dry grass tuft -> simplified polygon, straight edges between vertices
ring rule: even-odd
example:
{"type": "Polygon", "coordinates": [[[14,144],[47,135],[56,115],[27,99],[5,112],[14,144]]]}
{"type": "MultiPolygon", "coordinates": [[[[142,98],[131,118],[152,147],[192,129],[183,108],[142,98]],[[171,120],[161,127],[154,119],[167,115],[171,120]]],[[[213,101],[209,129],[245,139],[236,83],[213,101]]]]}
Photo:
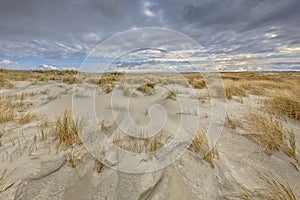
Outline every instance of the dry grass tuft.
{"type": "Polygon", "coordinates": [[[62,79],[62,82],[69,84],[74,84],[76,81],[76,76],[71,74],[71,75],[64,76],[62,79]]]}
{"type": "Polygon", "coordinates": [[[49,119],[47,117],[43,117],[41,121],[38,125],[40,132],[42,140],[43,141],[44,141],[48,138],[47,137],[51,130],[50,123],[49,119]]]}
{"type": "Polygon", "coordinates": [[[152,137],[146,138],[138,138],[122,134],[118,131],[114,134],[113,139],[113,143],[120,148],[129,151],[136,153],[153,153],[162,148],[165,143],[164,138],[162,133],[160,133],[152,137]]]}
{"type": "Polygon", "coordinates": [[[203,159],[208,162],[211,166],[213,169],[215,165],[213,159],[217,156],[218,159],[219,157],[218,151],[216,147],[216,146],[211,149],[210,148],[207,141],[207,138],[203,130],[200,129],[196,134],[192,142],[191,146],[196,153],[200,153],[201,156],[203,156],[203,159]]]}
{"type": "Polygon", "coordinates": [[[227,125],[228,123],[228,126],[232,129],[236,129],[236,123],[232,118],[231,119],[227,113],[226,115],[226,119],[225,117],[226,123],[227,125]]]}
{"type": "Polygon", "coordinates": [[[57,135],[59,139],[56,153],[58,153],[64,144],[66,148],[72,147],[72,148],[77,144],[81,144],[81,141],[78,132],[82,130],[84,125],[82,120],[74,120],[70,112],[66,111],[65,112],[63,116],[64,117],[59,117],[56,122],[55,136],[56,135],[57,135]]]}
{"type": "Polygon", "coordinates": [[[14,87],[14,85],[9,81],[5,78],[3,74],[0,74],[0,88],[5,88],[10,89],[14,87]]]}
{"type": "Polygon", "coordinates": [[[138,91],[143,93],[146,94],[150,95],[154,93],[154,89],[156,84],[154,83],[148,83],[144,84],[138,87],[137,90],[138,91]]]}
{"type": "Polygon", "coordinates": [[[4,127],[3,125],[2,130],[0,130],[0,147],[2,147],[2,138],[5,132],[5,125],[4,127]]]}
{"type": "Polygon", "coordinates": [[[111,93],[113,90],[115,86],[114,84],[108,84],[103,86],[103,91],[107,94],[111,93]]]}
{"type": "Polygon", "coordinates": [[[168,91],[165,98],[166,99],[176,100],[177,95],[176,94],[174,91],[168,91]]]}
{"type": "Polygon", "coordinates": [[[32,112],[22,112],[20,115],[19,119],[19,123],[22,124],[26,124],[30,122],[36,115],[31,113],[32,112]]]}
{"type": "Polygon", "coordinates": [[[75,168],[77,164],[77,152],[75,150],[75,142],[72,147],[72,150],[70,154],[68,159],[69,161],[69,162],[73,168],[75,168]]]}
{"type": "Polygon", "coordinates": [[[205,87],[206,85],[204,81],[205,80],[194,80],[189,83],[191,84],[193,88],[197,89],[201,89],[205,87]]]}
{"type": "Polygon", "coordinates": [[[15,104],[14,104],[9,100],[5,97],[0,97],[0,123],[5,122],[6,122],[14,120],[15,116],[15,108],[16,108],[15,104]]]}
{"type": "Polygon", "coordinates": [[[103,168],[103,165],[101,161],[100,160],[96,160],[96,164],[97,172],[100,173],[103,168]]]}
{"type": "Polygon", "coordinates": [[[237,82],[235,82],[231,80],[226,80],[224,81],[225,89],[225,94],[227,99],[231,100],[233,96],[244,96],[242,97],[246,96],[246,90],[237,82]]]}
{"type": "Polygon", "coordinates": [[[275,151],[279,151],[281,149],[289,156],[295,158],[296,154],[295,136],[293,132],[284,127],[284,126],[279,118],[272,117],[271,115],[266,114],[259,111],[251,111],[248,117],[248,124],[250,121],[250,131],[254,128],[254,132],[246,135],[257,142],[264,151],[266,153],[271,156],[275,151]]]}
{"type": "Polygon", "coordinates": [[[248,200],[261,199],[272,200],[276,199],[289,200],[296,200],[296,198],[293,192],[288,183],[285,182],[274,176],[272,173],[268,172],[263,172],[262,176],[261,174],[261,179],[266,183],[266,187],[262,189],[258,189],[250,190],[242,186],[240,186],[240,187],[242,191],[232,194],[226,196],[229,197],[236,199],[243,199],[248,200]]]}
{"type": "Polygon", "coordinates": [[[116,84],[114,83],[120,80],[120,79],[123,75],[123,73],[117,72],[112,72],[110,73],[102,73],[100,76],[100,78],[98,82],[98,85],[103,86],[109,84],[116,84]]]}
{"type": "Polygon", "coordinates": [[[293,91],[286,91],[272,90],[274,91],[269,91],[267,94],[268,98],[264,103],[267,108],[273,113],[275,113],[281,115],[285,115],[296,120],[300,120],[300,104],[299,97],[296,96],[297,92],[293,93],[293,91]]]}

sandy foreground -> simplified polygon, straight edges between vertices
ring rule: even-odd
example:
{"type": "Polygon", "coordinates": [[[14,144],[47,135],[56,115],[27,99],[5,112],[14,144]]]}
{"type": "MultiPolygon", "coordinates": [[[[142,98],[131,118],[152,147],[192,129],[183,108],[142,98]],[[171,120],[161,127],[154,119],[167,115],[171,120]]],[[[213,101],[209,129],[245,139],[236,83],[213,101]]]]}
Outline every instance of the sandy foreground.
{"type": "Polygon", "coordinates": [[[260,77],[259,73],[241,80],[241,76],[233,73],[225,76],[225,99],[215,95],[216,103],[225,108],[224,124],[217,120],[215,130],[222,130],[214,148],[209,147],[209,136],[204,136],[215,116],[211,116],[212,98],[205,85],[197,87],[199,77],[188,78],[187,84],[183,78],[173,82],[164,78],[160,82],[154,74],[149,78],[136,75],[125,80],[121,78],[98,82],[97,79],[89,78],[74,84],[69,79],[64,81],[49,78],[29,80],[4,80],[6,72],[2,72],[2,86],[0,90],[1,113],[0,122],[0,199],[166,199],[300,199],[300,170],[299,153],[300,145],[299,98],[297,99],[299,83],[299,73],[287,73],[282,76],[275,73],[260,77]],[[113,144],[126,151],[144,155],[140,157],[131,157],[120,151],[96,144],[97,132],[90,133],[89,125],[92,119],[72,117],[72,96],[76,99],[76,111],[84,111],[93,106],[97,119],[97,126],[113,144]],[[137,139],[132,136],[128,137],[118,126],[127,128],[130,124],[128,112],[134,123],[143,128],[153,120],[152,130],[161,134],[150,139],[137,139]],[[181,141],[166,153],[156,154],[157,151],[167,145],[174,137],[181,141]],[[176,149],[182,147],[179,158],[163,167],[159,164],[169,161],[176,149]],[[296,98],[288,103],[284,101],[276,103],[277,95],[285,97],[296,98]],[[175,136],[182,132],[194,132],[192,139],[175,136]],[[287,105],[287,112],[280,111],[276,105],[282,106],[287,105]],[[120,119],[120,124],[115,124],[114,112],[120,119]],[[166,119],[164,126],[161,130],[156,126],[166,119]],[[98,151],[100,159],[94,157],[98,151]],[[150,109],[154,105],[162,106],[150,109]],[[93,149],[90,144],[98,146],[93,149]],[[79,131],[85,136],[80,137],[79,131]]]}

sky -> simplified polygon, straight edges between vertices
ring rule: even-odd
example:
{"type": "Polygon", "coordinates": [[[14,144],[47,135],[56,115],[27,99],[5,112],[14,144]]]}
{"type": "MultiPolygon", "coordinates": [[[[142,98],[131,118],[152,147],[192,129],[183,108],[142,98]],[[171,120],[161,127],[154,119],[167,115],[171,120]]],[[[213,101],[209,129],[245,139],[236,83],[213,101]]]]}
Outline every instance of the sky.
{"type": "Polygon", "coordinates": [[[186,71],[194,70],[185,61],[192,61],[196,66],[201,68],[203,63],[210,64],[210,70],[223,71],[292,70],[300,71],[300,0],[162,0],[119,0],[106,1],[102,0],[53,0],[49,1],[31,0],[0,0],[0,68],[17,69],[79,69],[84,61],[93,66],[111,63],[112,70],[124,70],[137,69],[147,71],[158,69],[165,71],[175,70],[186,71]],[[195,41],[201,46],[200,55],[198,49],[184,47],[185,41],[180,38],[181,34],[195,41]],[[107,44],[102,50],[102,55],[92,53],[95,48],[102,48],[101,44],[106,40],[111,40],[111,46],[107,44]],[[130,46],[134,51],[131,51],[121,57],[118,53],[130,46]],[[171,49],[162,44],[169,38],[173,38],[168,41],[171,49]],[[142,48],[138,51],[134,50],[135,46],[142,47],[152,47],[153,49],[142,48]],[[178,59],[174,52],[178,53],[187,59],[178,59]],[[156,29],[142,29],[145,27],[156,27],[156,29]],[[180,39],[176,40],[176,32],[180,39]],[[204,60],[204,55],[210,58],[204,60]]]}

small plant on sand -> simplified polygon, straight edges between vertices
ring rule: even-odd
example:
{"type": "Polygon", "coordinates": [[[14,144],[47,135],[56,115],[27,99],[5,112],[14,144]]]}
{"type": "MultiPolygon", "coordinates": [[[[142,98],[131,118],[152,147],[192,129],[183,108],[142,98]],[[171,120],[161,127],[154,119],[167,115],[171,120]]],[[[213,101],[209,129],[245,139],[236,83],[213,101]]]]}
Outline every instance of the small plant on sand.
{"type": "Polygon", "coordinates": [[[2,122],[6,122],[14,120],[15,116],[15,105],[5,97],[0,97],[0,123],[2,122]]]}
{"type": "Polygon", "coordinates": [[[74,120],[70,112],[66,111],[65,112],[63,116],[64,117],[59,117],[56,122],[55,136],[56,135],[57,135],[59,139],[57,147],[57,153],[58,153],[64,144],[66,148],[68,148],[72,147],[76,144],[81,144],[81,141],[79,136],[78,133],[80,131],[83,129],[83,121],[81,120],[74,120]]]}
{"type": "Polygon", "coordinates": [[[146,152],[152,153],[157,151],[158,150],[163,146],[163,137],[162,133],[159,133],[159,134],[153,137],[147,139],[149,140],[145,142],[147,143],[145,144],[148,144],[148,148],[146,152]]]}
{"type": "Polygon", "coordinates": [[[165,98],[166,99],[176,100],[177,95],[176,94],[174,91],[168,91],[165,98]]]}
{"type": "Polygon", "coordinates": [[[34,135],[32,143],[29,148],[29,150],[28,155],[31,156],[33,152],[34,149],[37,150],[37,137],[38,136],[34,135]]]}
{"type": "Polygon", "coordinates": [[[164,144],[164,138],[162,134],[163,133],[158,133],[158,134],[152,137],[146,138],[139,138],[131,136],[125,135],[125,136],[118,131],[114,133],[113,142],[113,143],[120,148],[125,149],[125,150],[137,153],[153,153],[160,149],[164,144]]]}
{"type": "Polygon", "coordinates": [[[72,146],[72,151],[70,152],[68,160],[72,167],[75,168],[77,164],[77,152],[75,150],[75,142],[72,146]]]}
{"type": "Polygon", "coordinates": [[[193,88],[197,89],[201,89],[205,87],[206,85],[204,80],[202,79],[192,79],[188,81],[190,82],[189,83],[193,88]]]}
{"type": "Polygon", "coordinates": [[[242,86],[237,83],[230,80],[226,80],[224,81],[225,89],[225,94],[227,99],[231,100],[233,96],[239,96],[241,97],[246,96],[246,91],[242,86]]]}
{"type": "Polygon", "coordinates": [[[199,153],[202,157],[203,155],[203,159],[208,162],[211,166],[213,169],[215,165],[213,160],[215,157],[219,158],[219,154],[217,149],[216,146],[212,148],[209,147],[208,143],[207,138],[203,130],[199,129],[194,137],[192,142],[191,145],[192,149],[197,153],[199,153]]]}
{"type": "Polygon", "coordinates": [[[236,129],[236,125],[235,121],[231,118],[230,118],[228,114],[226,114],[226,119],[225,117],[226,123],[231,129],[236,129]]]}
{"type": "Polygon", "coordinates": [[[284,126],[280,119],[270,115],[263,113],[259,111],[253,111],[249,113],[248,120],[248,124],[250,121],[250,125],[249,129],[254,130],[250,133],[246,135],[251,138],[258,143],[263,150],[269,155],[272,155],[275,151],[279,151],[281,149],[289,156],[295,158],[296,154],[295,136],[292,131],[284,127],[284,126]]]}
{"type": "Polygon", "coordinates": [[[0,147],[2,147],[2,138],[5,132],[5,125],[0,131],[0,147]]]}
{"type": "Polygon", "coordinates": [[[138,91],[148,95],[150,95],[154,93],[154,89],[156,84],[154,83],[146,83],[148,84],[144,84],[138,87],[137,90],[138,91]]]}
{"type": "Polygon", "coordinates": [[[1,74],[0,77],[0,88],[6,88],[10,89],[14,87],[14,85],[9,81],[5,78],[3,74],[1,74]]]}
{"type": "Polygon", "coordinates": [[[268,99],[264,100],[264,105],[268,108],[270,112],[275,113],[281,115],[285,115],[296,120],[300,120],[300,104],[299,97],[295,96],[297,95],[291,92],[293,91],[284,91],[272,90],[267,93],[268,99]]]}
{"type": "Polygon", "coordinates": [[[261,199],[272,200],[277,199],[292,200],[296,200],[296,198],[291,188],[288,183],[281,180],[270,172],[268,171],[262,171],[264,172],[260,172],[260,178],[265,182],[266,186],[265,188],[255,189],[249,189],[241,185],[239,186],[241,191],[233,193],[225,196],[230,197],[234,199],[243,199],[248,200],[261,199]]]}
{"type": "Polygon", "coordinates": [[[43,116],[42,120],[40,121],[38,125],[40,132],[42,140],[43,141],[44,141],[48,138],[47,137],[51,130],[50,127],[50,122],[48,118],[48,117],[43,116]]]}
{"type": "Polygon", "coordinates": [[[111,93],[113,91],[114,87],[114,85],[112,84],[108,84],[103,86],[103,91],[107,94],[111,93]]]}
{"type": "Polygon", "coordinates": [[[32,112],[29,112],[25,113],[27,112],[22,112],[20,115],[19,119],[19,123],[22,124],[26,124],[30,122],[35,116],[35,114],[30,113],[32,112]]]}
{"type": "Polygon", "coordinates": [[[69,75],[65,76],[62,80],[62,82],[69,84],[74,84],[76,80],[76,76],[72,75],[69,75]]]}
{"type": "Polygon", "coordinates": [[[100,173],[103,167],[103,165],[101,161],[102,160],[96,160],[96,164],[97,172],[100,173]]]}

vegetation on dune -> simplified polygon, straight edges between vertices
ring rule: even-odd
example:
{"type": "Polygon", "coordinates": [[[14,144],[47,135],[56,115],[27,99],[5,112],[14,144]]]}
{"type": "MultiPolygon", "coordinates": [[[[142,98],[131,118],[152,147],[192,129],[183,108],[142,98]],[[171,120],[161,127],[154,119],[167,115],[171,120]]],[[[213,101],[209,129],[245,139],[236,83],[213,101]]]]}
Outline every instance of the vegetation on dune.
{"type": "Polygon", "coordinates": [[[251,111],[247,118],[247,121],[250,125],[250,133],[245,135],[249,137],[259,144],[263,151],[269,155],[272,155],[276,151],[282,150],[289,156],[294,158],[296,157],[296,153],[295,134],[289,129],[285,128],[281,120],[277,117],[264,113],[260,111],[251,111]]]}
{"type": "Polygon", "coordinates": [[[199,129],[195,135],[191,144],[192,149],[197,153],[199,153],[201,157],[210,164],[213,169],[215,166],[214,162],[214,158],[217,157],[219,160],[219,154],[217,148],[217,146],[210,148],[208,144],[208,141],[206,135],[203,130],[199,129]]]}
{"type": "Polygon", "coordinates": [[[146,138],[139,138],[130,136],[123,134],[119,131],[116,131],[113,136],[113,143],[120,148],[129,151],[136,153],[153,153],[159,150],[166,143],[165,138],[165,136],[161,133],[158,134],[152,137],[146,138]]]}
{"type": "Polygon", "coordinates": [[[137,91],[142,92],[142,93],[150,95],[154,93],[154,89],[156,84],[154,83],[147,83],[142,85],[138,87],[137,86],[137,91]]]}
{"type": "Polygon", "coordinates": [[[0,99],[0,123],[5,122],[11,121],[15,119],[16,114],[15,108],[16,110],[16,104],[15,104],[9,100],[6,96],[2,96],[1,94],[0,99]]]}
{"type": "Polygon", "coordinates": [[[269,171],[265,170],[267,169],[262,169],[262,171],[260,171],[260,177],[265,184],[266,185],[264,188],[254,189],[249,189],[241,185],[239,185],[239,187],[238,191],[230,194],[224,195],[228,198],[233,199],[237,199],[252,200],[259,199],[272,200],[277,199],[292,200],[296,200],[296,198],[289,184],[285,181],[281,180],[269,171]]]}
{"type": "Polygon", "coordinates": [[[56,120],[55,130],[55,134],[59,139],[57,147],[57,154],[64,145],[67,148],[72,148],[77,144],[81,144],[81,141],[79,135],[79,131],[81,131],[82,130],[84,125],[82,120],[77,119],[75,120],[70,112],[66,111],[65,111],[64,115],[56,120]]]}
{"type": "Polygon", "coordinates": [[[272,90],[267,93],[268,99],[264,100],[264,104],[268,110],[270,112],[281,115],[285,115],[296,120],[300,120],[300,102],[299,97],[300,99],[300,94],[296,91],[294,92],[289,90],[285,91],[277,90],[272,90]]]}

